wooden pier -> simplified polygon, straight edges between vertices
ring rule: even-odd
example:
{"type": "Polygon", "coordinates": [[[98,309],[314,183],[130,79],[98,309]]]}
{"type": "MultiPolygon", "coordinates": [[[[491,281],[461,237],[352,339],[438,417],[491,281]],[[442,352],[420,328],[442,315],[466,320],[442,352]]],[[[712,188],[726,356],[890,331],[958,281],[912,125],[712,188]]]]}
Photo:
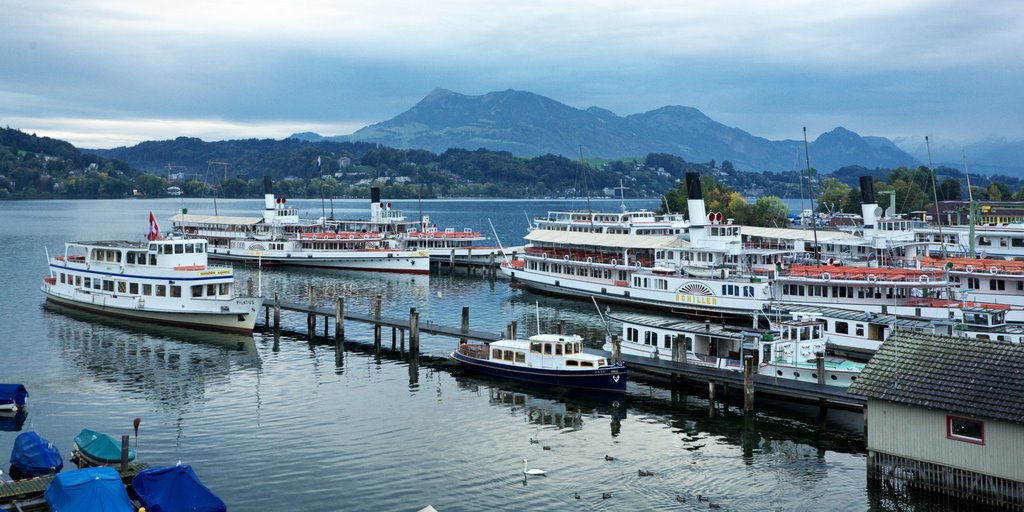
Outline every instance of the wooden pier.
{"type": "Polygon", "coordinates": [[[723,370],[668,360],[628,355],[624,355],[620,358],[627,363],[630,370],[669,380],[673,387],[685,385],[688,380],[708,383],[709,399],[714,402],[716,389],[721,388],[727,395],[731,390],[744,391],[744,410],[752,412],[755,392],[789,400],[814,403],[824,408],[830,407],[857,411],[861,411],[866,404],[866,397],[850,394],[846,388],[817,383],[804,382],[753,373],[752,363],[745,359],[745,371],[741,372],[723,370]]]}
{"type": "MultiPolygon", "coordinates": [[[[494,278],[499,274],[498,268],[505,257],[502,253],[501,248],[491,248],[479,248],[476,256],[471,249],[466,256],[457,256],[454,249],[447,255],[431,255],[430,260],[430,266],[440,274],[446,272],[450,275],[454,274],[457,268],[464,268],[470,276],[479,271],[483,277],[494,278]]],[[[509,253],[510,258],[515,256],[515,250],[509,253]]]]}

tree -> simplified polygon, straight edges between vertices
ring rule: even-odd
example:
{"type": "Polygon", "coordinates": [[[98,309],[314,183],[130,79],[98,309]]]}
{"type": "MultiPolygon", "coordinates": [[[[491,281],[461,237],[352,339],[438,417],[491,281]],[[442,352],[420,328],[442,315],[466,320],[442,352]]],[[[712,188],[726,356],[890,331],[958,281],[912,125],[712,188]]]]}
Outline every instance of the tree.
{"type": "Polygon", "coordinates": [[[783,227],[787,226],[788,208],[784,202],[779,198],[775,196],[763,196],[758,198],[753,208],[751,223],[753,225],[772,227],[783,227]]]}
{"type": "Polygon", "coordinates": [[[825,179],[821,186],[822,190],[817,199],[817,208],[819,212],[851,212],[855,211],[855,203],[850,205],[849,200],[851,196],[852,187],[836,178],[831,177],[825,179]]]}
{"type": "Polygon", "coordinates": [[[136,177],[134,181],[134,188],[140,193],[150,197],[160,197],[166,195],[167,184],[165,179],[148,173],[143,173],[136,177]]]}
{"type": "Polygon", "coordinates": [[[961,185],[959,180],[952,178],[947,178],[939,184],[937,189],[938,201],[957,201],[962,199],[961,191],[961,185]]]}
{"type": "Polygon", "coordinates": [[[987,192],[988,199],[991,201],[999,201],[1010,197],[1012,193],[1008,186],[1003,183],[995,181],[992,181],[989,185],[987,192]]]}

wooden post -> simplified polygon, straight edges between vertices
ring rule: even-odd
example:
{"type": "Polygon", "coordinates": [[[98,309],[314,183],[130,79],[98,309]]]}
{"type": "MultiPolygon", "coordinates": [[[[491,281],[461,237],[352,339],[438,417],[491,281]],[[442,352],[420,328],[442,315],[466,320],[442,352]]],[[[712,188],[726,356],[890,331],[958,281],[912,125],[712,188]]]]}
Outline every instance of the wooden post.
{"type": "Polygon", "coordinates": [[[268,329],[270,326],[270,306],[269,308],[267,304],[264,304],[264,312],[265,316],[264,320],[264,324],[268,329]]]}
{"type": "Polygon", "coordinates": [[[488,261],[488,275],[491,277],[495,277],[496,275],[495,256],[496,258],[495,252],[492,251],[489,256],[488,261]]]}
{"type": "Polygon", "coordinates": [[[708,383],[709,403],[713,405],[715,401],[715,383],[713,380],[709,380],[708,383]]]}
{"type": "Polygon", "coordinates": [[[400,346],[399,350],[403,352],[404,352],[405,348],[405,329],[400,328],[399,331],[399,338],[400,346]]]}
{"type": "Polygon", "coordinates": [[[817,381],[819,385],[825,385],[826,381],[824,355],[822,352],[815,353],[816,359],[817,381]]]}
{"type": "MultiPolygon", "coordinates": [[[[461,325],[461,332],[464,334],[468,333],[469,329],[469,306],[463,306],[462,310],[461,325]]],[[[460,337],[460,344],[467,343],[467,337],[460,337]]]]}
{"type": "Polygon", "coordinates": [[[506,327],[505,335],[505,339],[512,339],[512,324],[513,323],[509,322],[506,327]]]}
{"type": "Polygon", "coordinates": [[[516,339],[518,333],[517,330],[517,320],[513,320],[511,323],[511,338],[509,339],[516,339]]]}
{"type": "Polygon", "coordinates": [[[382,327],[379,322],[381,313],[382,296],[378,294],[374,297],[373,306],[373,315],[375,320],[373,327],[374,346],[379,351],[381,347],[382,327]]]}
{"type": "Polygon", "coordinates": [[[341,342],[344,338],[344,298],[338,295],[337,300],[335,314],[335,339],[341,342]]]}
{"type": "Polygon", "coordinates": [[[392,327],[391,345],[391,349],[393,352],[396,348],[397,332],[397,327],[392,327]]]}
{"type": "Polygon", "coordinates": [[[419,314],[415,308],[411,308],[409,321],[410,325],[409,329],[410,333],[409,337],[410,349],[411,352],[419,352],[419,314]]]}
{"type": "Polygon", "coordinates": [[[281,310],[279,294],[278,292],[275,292],[274,297],[274,329],[280,329],[281,310]]]}
{"type": "Polygon", "coordinates": [[[612,351],[611,358],[613,363],[618,363],[621,359],[621,343],[618,336],[613,334],[611,337],[612,351]]]}
{"type": "Polygon", "coordinates": [[[374,297],[373,308],[373,314],[375,319],[379,319],[381,315],[382,300],[382,296],[378,294],[374,297]]]}
{"type": "Polygon", "coordinates": [[[450,253],[449,266],[450,275],[454,275],[455,269],[455,249],[451,249],[450,253]]]}
{"type": "Polygon", "coordinates": [[[744,358],[744,369],[743,373],[744,379],[744,414],[751,413],[754,411],[754,402],[753,359],[753,355],[746,355],[744,358]]]}
{"type": "Polygon", "coordinates": [[[687,364],[686,349],[686,338],[682,335],[676,335],[672,343],[672,362],[687,364]]]}
{"type": "Polygon", "coordinates": [[[310,311],[307,315],[307,331],[310,337],[315,337],[316,323],[316,319],[315,315],[312,311],[315,306],[315,299],[313,286],[309,285],[307,288],[308,292],[308,304],[310,311]]]}
{"type": "Polygon", "coordinates": [[[121,450],[120,471],[123,472],[127,470],[128,463],[129,447],[129,435],[121,435],[121,450]]]}

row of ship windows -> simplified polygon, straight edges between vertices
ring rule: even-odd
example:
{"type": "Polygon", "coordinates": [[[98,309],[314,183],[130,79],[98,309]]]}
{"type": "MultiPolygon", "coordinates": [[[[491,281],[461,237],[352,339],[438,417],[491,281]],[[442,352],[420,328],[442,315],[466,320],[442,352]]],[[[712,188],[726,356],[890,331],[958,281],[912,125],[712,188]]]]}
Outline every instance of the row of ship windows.
{"type": "MultiPolygon", "coordinates": [[[[643,343],[645,345],[658,347],[659,333],[652,331],[643,331],[644,337],[642,342],[640,340],[640,331],[636,328],[631,327],[626,329],[626,341],[637,343],[643,343]]],[[[662,347],[668,349],[672,349],[672,339],[673,335],[669,334],[663,334],[662,347]]],[[[685,338],[686,342],[686,350],[692,350],[692,340],[685,338]]]]}
{"type": "MultiPolygon", "coordinates": [[[[182,296],[182,286],[177,285],[149,284],[130,283],[122,280],[110,280],[60,273],[59,279],[61,283],[72,285],[79,289],[93,290],[132,295],[154,296],[163,297],[168,296],[177,298],[182,296]]],[[[204,297],[230,296],[232,283],[218,283],[220,284],[192,285],[189,289],[192,298],[204,297]]]]}
{"type": "MultiPolygon", "coordinates": [[[[851,287],[839,286],[783,284],[782,295],[797,296],[797,297],[810,296],[844,298],[874,298],[878,299],[884,297],[889,298],[893,298],[893,288],[871,287],[851,287]]],[[[907,288],[897,288],[894,295],[898,298],[907,297],[907,288]]]]}
{"type": "MultiPolygon", "coordinates": [[[[530,270],[555,273],[569,275],[577,275],[583,277],[592,277],[602,279],[612,279],[612,270],[593,267],[574,265],[553,264],[549,263],[530,260],[528,264],[530,270]]],[[[616,271],[619,275],[620,279],[624,279],[626,271],[616,271]]]]}
{"type": "MultiPolygon", "coordinates": [[[[1002,279],[988,279],[988,289],[995,291],[1004,291],[1007,289],[1006,280],[1002,279]]],[[[966,287],[970,289],[976,290],[981,288],[980,283],[980,279],[975,277],[966,277],[966,287]]],[[[1024,280],[1016,280],[1016,291],[1024,291],[1024,280]]],[[[950,280],[956,283],[960,283],[962,279],[958,276],[953,276],[950,280]]]]}
{"type": "MultiPolygon", "coordinates": [[[[508,350],[494,348],[492,350],[491,359],[494,360],[513,361],[517,363],[525,363],[526,358],[526,354],[520,351],[508,350]]],[[[565,362],[566,366],[571,367],[594,367],[594,362],[590,361],[580,361],[572,359],[567,359],[565,362]]]]}

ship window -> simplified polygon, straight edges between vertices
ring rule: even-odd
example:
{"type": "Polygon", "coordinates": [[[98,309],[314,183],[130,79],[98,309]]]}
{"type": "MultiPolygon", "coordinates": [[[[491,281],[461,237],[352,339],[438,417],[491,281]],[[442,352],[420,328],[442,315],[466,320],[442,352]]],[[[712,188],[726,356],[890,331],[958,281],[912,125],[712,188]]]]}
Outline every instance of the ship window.
{"type": "Polygon", "coordinates": [[[183,254],[184,252],[184,244],[175,244],[174,246],[174,250],[175,254],[183,254]]]}
{"type": "Polygon", "coordinates": [[[194,297],[202,297],[203,287],[202,285],[194,285],[192,286],[191,287],[191,296],[194,297]]]}
{"type": "Polygon", "coordinates": [[[181,286],[173,285],[172,285],[170,289],[171,291],[170,296],[173,297],[181,297],[181,286]]]}
{"type": "Polygon", "coordinates": [[[664,336],[663,347],[666,348],[671,348],[671,335],[667,334],[664,336]]]}
{"type": "Polygon", "coordinates": [[[980,288],[980,282],[979,278],[972,277],[968,277],[967,282],[967,288],[976,290],[980,288]]]}
{"type": "Polygon", "coordinates": [[[982,421],[953,416],[947,416],[947,438],[949,439],[979,444],[984,444],[984,422],[982,421]]]}
{"type": "Polygon", "coordinates": [[[149,265],[154,266],[157,264],[157,256],[154,254],[150,254],[149,257],[149,265]]]}
{"type": "Polygon", "coordinates": [[[552,353],[552,345],[549,343],[545,343],[543,346],[543,353],[549,355],[553,354],[552,353]]]}
{"type": "Polygon", "coordinates": [[[859,337],[864,337],[865,333],[863,324],[855,324],[855,335],[859,337]]]}
{"type": "Polygon", "coordinates": [[[492,349],[492,359],[497,360],[501,360],[502,358],[502,352],[504,352],[500,349],[492,349]]]}
{"type": "Polygon", "coordinates": [[[124,281],[118,281],[117,284],[117,289],[118,293],[126,293],[127,291],[127,283],[124,281]]]}
{"type": "Polygon", "coordinates": [[[219,285],[219,295],[222,295],[227,296],[231,295],[231,283],[222,283],[220,284],[219,285]]]}
{"type": "Polygon", "coordinates": [[[130,283],[129,286],[129,293],[134,295],[138,295],[139,291],[139,287],[138,283],[130,283]]]}
{"type": "Polygon", "coordinates": [[[593,367],[594,365],[592,362],[588,361],[581,361],[580,364],[581,367],[593,367]]]}
{"type": "Polygon", "coordinates": [[[215,284],[208,284],[210,285],[206,285],[206,295],[209,296],[213,296],[217,295],[217,288],[215,284]]]}
{"type": "Polygon", "coordinates": [[[127,261],[126,259],[127,264],[135,264],[135,253],[130,251],[127,255],[127,261]]]}
{"type": "Polygon", "coordinates": [[[1005,290],[1005,280],[1001,279],[991,279],[989,282],[990,290],[1001,290],[999,291],[1005,290]]]}
{"type": "MultiPolygon", "coordinates": [[[[106,283],[108,282],[102,282],[101,284],[101,279],[94,279],[93,284],[93,288],[97,290],[100,290],[102,285],[103,289],[106,289],[106,283]]],[[[113,291],[112,282],[109,291],[113,291]]]]}
{"type": "Polygon", "coordinates": [[[163,297],[166,296],[166,285],[156,285],[156,291],[155,295],[159,297],[163,297]]]}
{"type": "Polygon", "coordinates": [[[81,287],[82,285],[82,277],[80,276],[75,276],[75,286],[77,287],[81,287]]]}
{"type": "Polygon", "coordinates": [[[194,244],[190,243],[188,243],[184,245],[185,249],[185,253],[194,253],[194,244]]]}
{"type": "Polygon", "coordinates": [[[627,328],[626,335],[627,333],[627,341],[638,342],[639,338],[638,333],[638,329],[634,328],[627,328]]]}
{"type": "Polygon", "coordinates": [[[566,366],[569,367],[577,367],[579,366],[579,362],[575,360],[567,360],[566,362],[566,366]]]}
{"type": "Polygon", "coordinates": [[[513,361],[514,357],[514,352],[510,350],[507,350],[503,351],[502,359],[508,361],[513,361]]]}
{"type": "Polygon", "coordinates": [[[849,324],[846,322],[838,322],[838,320],[835,324],[835,329],[836,333],[841,334],[849,334],[849,324]]]}
{"type": "Polygon", "coordinates": [[[542,349],[541,347],[542,343],[540,343],[535,342],[530,344],[530,349],[532,353],[541,353],[542,349]]]}
{"type": "Polygon", "coordinates": [[[152,295],[153,291],[152,290],[152,285],[150,284],[143,284],[142,291],[142,295],[148,295],[146,296],[152,295]]]}
{"type": "Polygon", "coordinates": [[[91,282],[92,284],[92,281],[90,277],[85,277],[84,282],[84,288],[90,288],[92,287],[91,282]]]}
{"type": "Polygon", "coordinates": [[[525,363],[526,357],[525,353],[516,351],[518,352],[515,352],[515,362],[518,363],[525,363]]]}
{"type": "Polygon", "coordinates": [[[557,345],[554,345],[554,351],[555,355],[563,355],[563,345],[559,344],[555,344],[557,345]]]}

